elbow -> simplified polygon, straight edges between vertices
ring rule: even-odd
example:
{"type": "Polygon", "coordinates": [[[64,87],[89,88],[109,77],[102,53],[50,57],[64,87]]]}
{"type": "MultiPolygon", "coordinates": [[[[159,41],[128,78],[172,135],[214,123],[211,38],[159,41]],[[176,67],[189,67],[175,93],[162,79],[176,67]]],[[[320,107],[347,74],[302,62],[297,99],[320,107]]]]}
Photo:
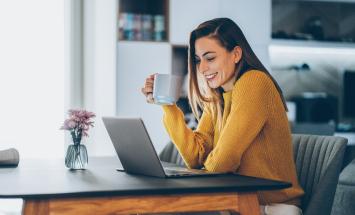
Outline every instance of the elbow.
{"type": "Polygon", "coordinates": [[[225,173],[235,173],[239,167],[240,163],[240,162],[222,161],[217,161],[213,162],[213,161],[211,162],[205,162],[205,164],[204,166],[207,171],[225,173]]]}
{"type": "Polygon", "coordinates": [[[203,166],[197,161],[199,160],[190,160],[192,159],[186,160],[184,158],[184,161],[186,165],[189,169],[199,169],[203,166]]]}
{"type": "Polygon", "coordinates": [[[184,154],[180,154],[187,168],[192,169],[196,169],[200,167],[201,166],[196,156],[193,156],[184,154]]]}
{"type": "Polygon", "coordinates": [[[186,163],[187,167],[190,169],[200,169],[201,165],[197,165],[196,163],[186,163]]]}

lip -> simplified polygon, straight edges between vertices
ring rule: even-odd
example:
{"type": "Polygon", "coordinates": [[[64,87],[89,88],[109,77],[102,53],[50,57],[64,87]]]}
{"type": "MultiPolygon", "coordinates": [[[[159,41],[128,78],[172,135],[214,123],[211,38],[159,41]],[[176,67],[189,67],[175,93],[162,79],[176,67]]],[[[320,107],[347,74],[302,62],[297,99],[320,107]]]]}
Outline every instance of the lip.
{"type": "Polygon", "coordinates": [[[217,71],[216,73],[208,74],[209,75],[204,75],[207,80],[210,81],[216,77],[217,75],[217,71]]]}

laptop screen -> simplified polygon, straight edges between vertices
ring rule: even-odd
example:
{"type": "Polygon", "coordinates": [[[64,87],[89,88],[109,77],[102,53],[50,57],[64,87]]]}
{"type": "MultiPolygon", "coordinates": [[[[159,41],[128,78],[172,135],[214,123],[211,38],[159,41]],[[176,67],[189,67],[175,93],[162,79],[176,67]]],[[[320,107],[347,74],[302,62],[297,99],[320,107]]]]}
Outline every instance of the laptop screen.
{"type": "Polygon", "coordinates": [[[164,171],[147,131],[143,122],[140,118],[128,118],[106,117],[102,117],[103,121],[122,165],[127,172],[148,175],[152,175],[160,177],[164,177],[165,175],[164,171]]]}

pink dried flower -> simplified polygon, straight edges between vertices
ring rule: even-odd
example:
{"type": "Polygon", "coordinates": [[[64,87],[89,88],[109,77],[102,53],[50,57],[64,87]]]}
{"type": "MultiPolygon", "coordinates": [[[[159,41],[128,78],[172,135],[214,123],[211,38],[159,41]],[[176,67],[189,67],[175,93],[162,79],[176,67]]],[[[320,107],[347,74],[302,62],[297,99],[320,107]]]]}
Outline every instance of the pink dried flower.
{"type": "Polygon", "coordinates": [[[82,109],[70,109],[68,112],[69,118],[65,120],[63,124],[60,129],[65,130],[69,130],[71,133],[73,140],[75,144],[80,144],[81,138],[83,136],[88,136],[88,131],[90,127],[94,127],[94,121],[91,119],[97,116],[92,112],[87,111],[82,109]]]}

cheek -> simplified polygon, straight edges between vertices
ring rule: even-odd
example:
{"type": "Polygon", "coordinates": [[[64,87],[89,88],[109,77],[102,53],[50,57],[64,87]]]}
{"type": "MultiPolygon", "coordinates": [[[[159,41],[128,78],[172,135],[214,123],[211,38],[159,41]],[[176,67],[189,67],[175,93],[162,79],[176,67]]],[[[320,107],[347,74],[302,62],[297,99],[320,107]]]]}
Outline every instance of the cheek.
{"type": "Polygon", "coordinates": [[[235,65],[234,61],[232,61],[226,60],[223,65],[223,73],[225,78],[229,78],[234,75],[236,65],[235,65]]]}

